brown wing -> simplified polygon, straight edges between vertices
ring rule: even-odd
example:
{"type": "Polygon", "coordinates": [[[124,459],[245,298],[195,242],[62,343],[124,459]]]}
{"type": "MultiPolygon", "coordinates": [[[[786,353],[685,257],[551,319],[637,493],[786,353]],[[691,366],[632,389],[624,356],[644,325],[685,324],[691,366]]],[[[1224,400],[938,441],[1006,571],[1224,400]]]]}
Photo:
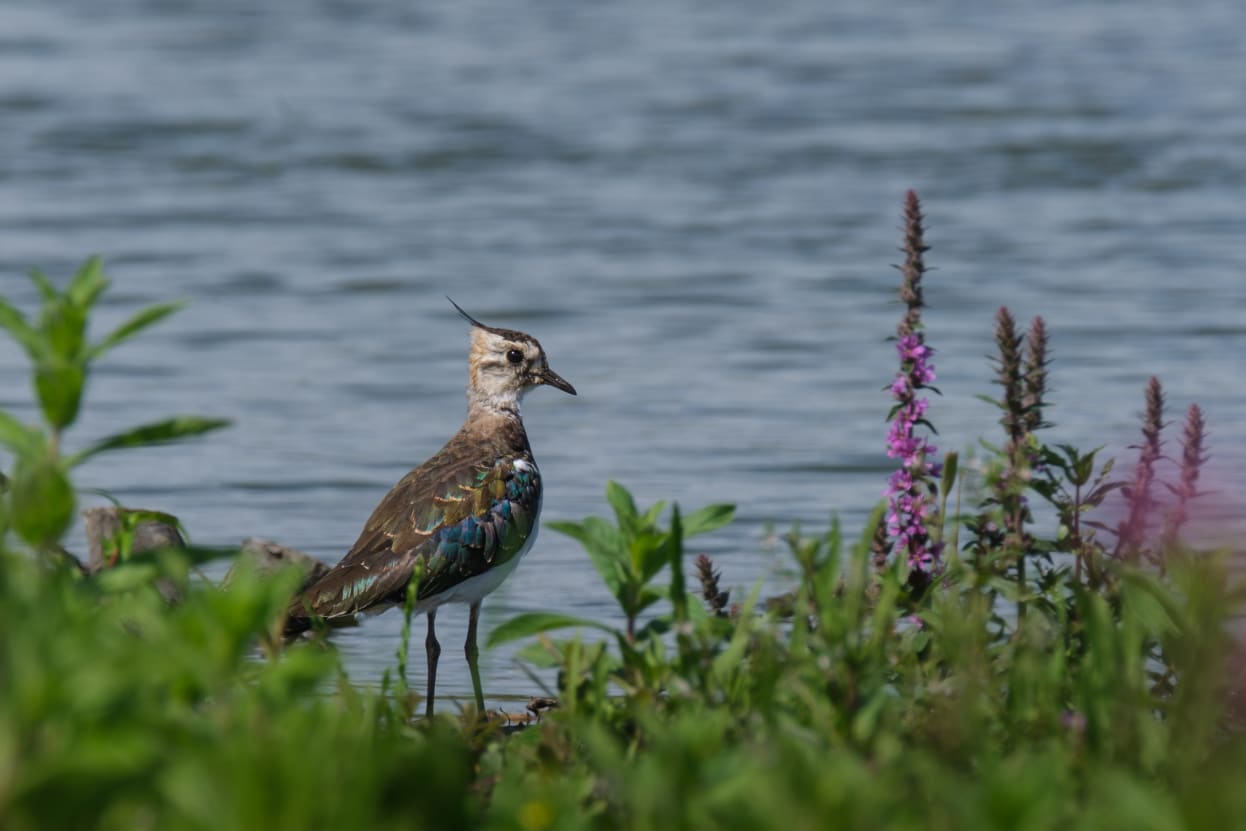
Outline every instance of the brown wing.
{"type": "Polygon", "coordinates": [[[377,506],[350,552],[296,601],[289,630],[303,629],[310,614],[329,619],[355,613],[377,605],[401,602],[417,563],[424,564],[418,594],[420,599],[434,596],[516,554],[535,525],[539,506],[539,477],[525,450],[518,456],[509,453],[480,455],[480,448],[469,442],[453,441],[429,461],[406,475],[377,506]],[[530,463],[515,467],[516,458],[530,463]]]}

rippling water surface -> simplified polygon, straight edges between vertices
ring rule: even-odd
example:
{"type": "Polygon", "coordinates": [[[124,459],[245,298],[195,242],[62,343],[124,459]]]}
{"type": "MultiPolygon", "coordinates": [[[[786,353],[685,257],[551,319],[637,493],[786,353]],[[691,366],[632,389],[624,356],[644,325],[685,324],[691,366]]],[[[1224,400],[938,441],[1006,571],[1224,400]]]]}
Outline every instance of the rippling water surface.
{"type": "MultiPolygon", "coordinates": [[[[892,468],[882,451],[894,348],[900,198],[912,186],[924,197],[929,226],[928,330],[944,395],[931,406],[942,448],[964,449],[991,432],[994,412],[973,396],[989,392],[992,313],[1005,303],[1023,320],[1044,314],[1054,337],[1052,439],[1121,450],[1133,440],[1147,377],[1164,379],[1174,419],[1195,399],[1206,408],[1215,453],[1213,524],[1240,528],[1246,320],[1246,11],[1237,0],[1163,4],[1059,1],[1023,8],[965,0],[930,3],[544,3],[114,2],[6,0],[0,17],[0,291],[29,310],[37,298],[21,274],[35,264],[64,279],[88,253],[102,253],[116,284],[99,316],[102,329],[146,302],[187,297],[184,313],[109,357],[94,379],[76,441],[176,411],[231,416],[234,429],[179,448],[121,454],[83,469],[83,485],[108,487],[129,503],[174,511],[203,544],[266,535],[335,562],[387,488],[455,432],[462,418],[467,331],[442,296],[449,294],[483,321],[531,331],[581,396],[540,389],[525,402],[525,419],[546,480],[545,519],[605,512],[604,482],[616,478],[645,500],[736,501],[739,521],[695,545],[715,556],[731,586],[786,579],[766,525],[821,527],[835,510],[852,532],[860,527],[892,468]]],[[[520,611],[544,608],[614,620],[614,607],[575,543],[547,530],[517,574],[485,604],[485,629],[520,611]]],[[[391,662],[401,621],[391,612],[337,637],[354,677],[373,682],[391,662]]],[[[0,344],[0,405],[32,419],[22,355],[0,344]]],[[[483,657],[488,692],[522,695],[538,691],[503,649],[483,657]]],[[[458,650],[447,647],[443,687],[458,696],[471,690],[458,650]]],[[[460,641],[466,613],[452,609],[439,617],[443,645],[460,641]]]]}

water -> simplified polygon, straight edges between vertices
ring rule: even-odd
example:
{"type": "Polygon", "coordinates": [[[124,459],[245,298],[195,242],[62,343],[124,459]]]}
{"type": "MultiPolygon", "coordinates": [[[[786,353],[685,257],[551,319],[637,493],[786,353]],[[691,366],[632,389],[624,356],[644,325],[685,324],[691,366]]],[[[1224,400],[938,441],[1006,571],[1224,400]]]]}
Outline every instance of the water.
{"type": "MultiPolygon", "coordinates": [[[[693,546],[714,555],[729,586],[785,580],[766,523],[822,528],[834,509],[852,533],[862,525],[892,466],[882,453],[895,321],[900,199],[910,186],[923,196],[929,223],[928,329],[944,394],[931,408],[943,448],[964,449],[992,431],[988,355],[995,308],[1047,317],[1054,341],[1052,439],[1119,450],[1134,440],[1147,377],[1164,379],[1174,419],[1194,400],[1205,406],[1215,454],[1212,534],[1240,526],[1246,332],[1246,84],[1246,10],[1235,0],[1180,3],[915,4],[543,3],[150,2],[3,2],[0,19],[0,292],[30,310],[37,296],[21,274],[35,264],[63,280],[88,253],[102,253],[116,282],[97,323],[113,326],[140,304],[183,297],[189,308],[103,363],[70,444],[178,411],[230,416],[236,427],[194,444],[97,460],[82,470],[82,483],[182,517],[198,543],[225,544],[264,535],[336,562],[387,488],[456,431],[462,417],[466,330],[442,296],[446,293],[485,322],[531,331],[581,396],[540,389],[525,402],[526,423],[546,480],[545,519],[603,513],[606,479],[627,483],[642,501],[738,502],[739,521],[693,546]]],[[[519,611],[547,609],[616,621],[614,606],[575,543],[547,530],[518,573],[484,605],[485,631],[519,611]]],[[[354,678],[373,683],[392,661],[400,623],[394,612],[336,636],[354,678]]],[[[439,616],[445,694],[470,694],[458,648],[466,614],[454,608],[439,616]]],[[[539,692],[504,648],[484,654],[485,690],[498,697],[539,692]]],[[[32,420],[23,356],[0,344],[0,405],[32,420]]]]}

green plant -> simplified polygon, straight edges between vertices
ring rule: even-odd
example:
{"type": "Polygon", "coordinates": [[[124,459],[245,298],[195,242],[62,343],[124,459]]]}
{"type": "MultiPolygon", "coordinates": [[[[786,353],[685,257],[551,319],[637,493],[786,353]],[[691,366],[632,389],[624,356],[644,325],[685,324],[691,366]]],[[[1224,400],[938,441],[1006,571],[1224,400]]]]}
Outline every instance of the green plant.
{"type": "Polygon", "coordinates": [[[44,301],[35,324],[8,301],[0,297],[0,325],[25,351],[31,360],[33,388],[45,423],[43,428],[24,424],[10,414],[0,410],[0,443],[15,456],[0,514],[0,537],[10,525],[24,541],[43,551],[56,550],[56,544],[72,520],[75,502],[68,471],[98,454],[118,449],[167,443],[218,429],[230,423],[224,419],[180,416],[129,429],[93,442],[79,451],[66,455],[62,448],[62,434],[76,421],[91,368],[105,353],[181,308],[181,303],[156,304],[140,310],[109,334],[92,344],[87,337],[88,324],[94,306],[109,284],[98,257],[89,259],[61,291],[38,269],[30,274],[44,301]]]}
{"type": "Polygon", "coordinates": [[[666,594],[650,582],[665,564],[677,564],[686,525],[674,511],[669,529],[656,526],[661,505],[641,514],[623,489],[611,486],[615,523],[597,517],[561,526],[584,545],[627,621],[624,630],[556,614],[524,615],[495,631],[494,641],[541,635],[522,655],[558,669],[561,707],[523,738],[487,750],[482,763],[497,777],[490,820],[527,816],[533,827],[818,828],[830,818],[847,828],[1097,828],[1121,821],[1153,829],[1230,825],[1244,806],[1232,781],[1246,770],[1246,743],[1227,728],[1226,619],[1243,601],[1221,557],[1184,550],[1174,532],[1187,520],[1204,456],[1202,413],[1191,408],[1174,504],[1159,540],[1144,540],[1140,521],[1127,525],[1129,558],[1112,558],[1094,531],[1113,531],[1090,514],[1117,490],[1126,490],[1133,515],[1155,505],[1152,485],[1160,418],[1152,405],[1133,487],[1110,482],[1111,463],[1067,445],[1045,446],[1036,435],[1045,422],[1048,337],[1040,317],[1023,340],[1006,309],[998,317],[1000,409],[1007,442],[991,451],[978,516],[947,517],[947,500],[960,468],[953,453],[942,471],[926,463],[934,451],[912,428],[928,425],[913,393],[933,379],[923,341],[913,336],[922,304],[920,214],[913,196],[906,206],[905,322],[888,446],[904,463],[858,543],[848,548],[836,521],[824,535],[786,537],[798,578],[792,590],[761,605],[756,594],[728,616],[719,573],[707,557],[697,561],[708,611],[676,602],[687,594],[675,580],[666,594]],[[543,633],[567,625],[594,627],[614,635],[604,643],[549,640],[543,633]],[[1060,524],[1047,537],[1031,514],[1031,491],[1055,506],[1060,524]],[[962,520],[970,534],[963,555],[943,549],[962,520]],[[640,625],[642,612],[668,596],[672,609],[640,625]],[[1147,561],[1167,565],[1167,573],[1138,567],[1147,561]]]}
{"type": "MultiPolygon", "coordinates": [[[[584,547],[599,575],[618,603],[626,621],[623,641],[630,645],[653,630],[638,632],[636,626],[640,614],[663,598],[670,600],[677,616],[686,608],[686,592],[682,561],[684,538],[714,530],[730,522],[735,506],[723,504],[706,506],[682,518],[676,505],[673,512],[671,528],[663,528],[657,522],[667,503],[659,502],[640,513],[628,489],[614,482],[607,484],[607,500],[614,510],[617,524],[600,517],[590,517],[580,522],[550,522],[548,526],[576,539],[584,547]],[[650,584],[655,576],[669,564],[672,585],[665,591],[650,584]]],[[[494,632],[490,643],[495,644],[553,629],[577,626],[614,631],[600,622],[551,613],[530,613],[518,616],[494,632]]],[[[655,621],[655,630],[663,625],[655,621]]]]}
{"type": "MultiPolygon", "coordinates": [[[[256,648],[280,622],[302,577],[294,568],[266,576],[244,565],[223,588],[190,577],[195,561],[220,551],[161,549],[131,561],[127,556],[138,521],[168,515],[122,510],[113,564],[90,579],[19,551],[0,533],[0,828],[21,830],[44,828],[465,828],[480,818],[479,804],[471,798],[473,742],[444,721],[416,731],[410,727],[408,701],[351,687],[334,653],[308,643],[257,659],[256,648]],[[174,585],[179,601],[170,604],[163,589],[174,585]]],[[[32,328],[6,301],[0,301],[0,321],[36,357],[34,373],[47,425],[36,429],[0,412],[0,440],[15,456],[13,479],[0,475],[0,504],[22,537],[40,552],[57,551],[74,504],[73,467],[99,452],[176,440],[224,425],[219,419],[181,418],[124,431],[68,457],[61,452],[60,434],[72,424],[91,363],[104,351],[170,311],[169,304],[145,310],[93,348],[65,346],[83,335],[91,305],[105,286],[93,260],[62,294],[37,274],[47,304],[41,324],[32,328]],[[79,329],[66,335],[66,319],[79,329]]]]}

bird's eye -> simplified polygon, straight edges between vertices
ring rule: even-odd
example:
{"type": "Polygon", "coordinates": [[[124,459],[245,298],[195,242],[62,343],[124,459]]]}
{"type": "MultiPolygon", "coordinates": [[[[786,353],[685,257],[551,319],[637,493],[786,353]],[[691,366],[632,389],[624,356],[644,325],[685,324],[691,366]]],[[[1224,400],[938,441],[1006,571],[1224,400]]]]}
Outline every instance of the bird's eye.
{"type": "Polygon", "coordinates": [[[523,359],[523,353],[517,349],[510,349],[506,354],[507,360],[512,364],[519,364],[523,359]]]}

